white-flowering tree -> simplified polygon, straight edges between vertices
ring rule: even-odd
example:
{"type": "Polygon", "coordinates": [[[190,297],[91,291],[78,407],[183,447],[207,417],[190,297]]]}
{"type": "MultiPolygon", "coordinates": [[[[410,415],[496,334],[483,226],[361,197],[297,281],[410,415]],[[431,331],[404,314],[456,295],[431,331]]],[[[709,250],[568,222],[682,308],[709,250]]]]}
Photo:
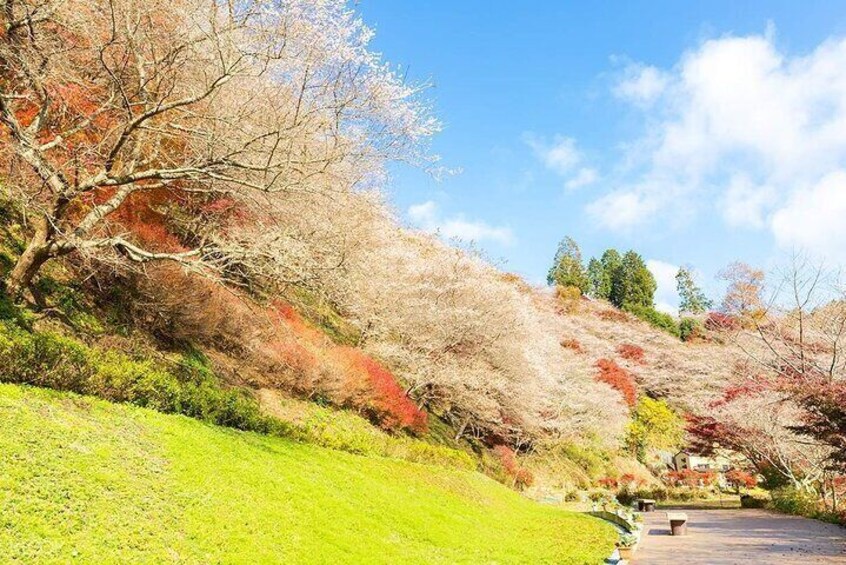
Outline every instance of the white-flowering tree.
{"type": "Polygon", "coordinates": [[[387,159],[418,159],[420,143],[439,127],[418,100],[416,87],[406,85],[367,46],[372,34],[342,1],[265,0],[6,0],[0,13],[0,157],[7,173],[3,182],[20,205],[32,230],[25,249],[6,282],[9,293],[21,295],[47,260],[72,253],[92,253],[138,262],[169,260],[218,266],[251,258],[231,237],[222,248],[219,225],[208,207],[186,205],[225,197],[261,211],[264,225],[275,223],[283,195],[299,191],[343,191],[367,181],[387,159]],[[153,193],[180,208],[185,229],[179,250],[150,250],[109,219],[130,203],[153,193]]]}

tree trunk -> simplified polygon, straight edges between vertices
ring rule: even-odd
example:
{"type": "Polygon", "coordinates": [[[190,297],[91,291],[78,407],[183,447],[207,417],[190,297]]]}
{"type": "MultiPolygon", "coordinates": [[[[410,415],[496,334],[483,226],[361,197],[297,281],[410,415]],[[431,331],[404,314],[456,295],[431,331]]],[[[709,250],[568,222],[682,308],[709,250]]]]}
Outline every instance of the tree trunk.
{"type": "Polygon", "coordinates": [[[35,233],[9,275],[6,285],[9,296],[14,300],[19,300],[25,290],[29,288],[35,276],[44,264],[51,258],[49,238],[51,234],[50,224],[46,218],[40,218],[35,225],[35,233]]]}

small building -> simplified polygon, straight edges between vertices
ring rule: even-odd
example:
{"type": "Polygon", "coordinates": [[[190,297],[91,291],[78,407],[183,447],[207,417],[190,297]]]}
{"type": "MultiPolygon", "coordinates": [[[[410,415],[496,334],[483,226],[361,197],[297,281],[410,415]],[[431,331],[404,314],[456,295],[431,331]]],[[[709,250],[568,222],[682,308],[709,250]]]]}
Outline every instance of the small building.
{"type": "Polygon", "coordinates": [[[732,462],[727,456],[717,453],[712,456],[705,456],[688,450],[684,450],[677,453],[673,458],[673,462],[676,470],[681,471],[687,469],[691,469],[697,471],[711,471],[723,473],[732,468],[732,462]]]}

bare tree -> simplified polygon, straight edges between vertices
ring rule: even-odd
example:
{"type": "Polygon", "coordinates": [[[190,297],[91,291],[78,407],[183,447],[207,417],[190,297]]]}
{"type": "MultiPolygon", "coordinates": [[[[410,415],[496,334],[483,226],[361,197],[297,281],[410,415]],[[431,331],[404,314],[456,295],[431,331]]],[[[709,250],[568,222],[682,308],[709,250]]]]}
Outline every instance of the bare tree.
{"type": "Polygon", "coordinates": [[[163,190],[173,202],[225,196],[269,214],[280,208],[262,204],[296,190],[348,190],[379,171],[383,159],[419,159],[418,144],[438,128],[417,99],[418,88],[406,85],[367,48],[371,32],[339,1],[315,3],[302,0],[4,0],[0,14],[0,156],[9,172],[5,180],[22,205],[33,234],[6,282],[9,293],[21,295],[47,260],[74,252],[95,253],[112,252],[129,261],[171,260],[194,265],[222,260],[213,224],[193,211],[193,228],[183,250],[166,252],[147,249],[108,219],[136,195],[163,190]]]}
{"type": "Polygon", "coordinates": [[[775,470],[799,488],[814,489],[820,485],[833,452],[831,445],[806,432],[808,417],[808,399],[840,386],[846,376],[846,361],[843,354],[843,342],[846,337],[846,302],[838,273],[800,253],[795,253],[786,269],[777,274],[768,299],[763,299],[762,273],[747,267],[735,268],[737,284],[730,287],[727,301],[738,305],[737,313],[746,315],[744,325],[727,334],[745,357],[745,362],[737,364],[735,382],[726,390],[723,398],[710,406],[710,414],[696,428],[703,439],[722,443],[745,454],[755,463],[775,470]]]}

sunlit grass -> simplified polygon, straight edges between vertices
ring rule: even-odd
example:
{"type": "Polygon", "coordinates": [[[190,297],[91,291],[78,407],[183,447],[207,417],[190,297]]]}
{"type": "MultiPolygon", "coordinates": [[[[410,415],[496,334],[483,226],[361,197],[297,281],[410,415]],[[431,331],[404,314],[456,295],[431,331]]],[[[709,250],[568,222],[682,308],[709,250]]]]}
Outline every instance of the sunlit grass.
{"type": "Polygon", "coordinates": [[[364,457],[261,435],[217,427],[184,417],[51,391],[0,384],[0,556],[25,563],[566,563],[600,563],[610,552],[616,535],[610,527],[592,518],[533,503],[482,475],[376,457],[364,457]]]}

